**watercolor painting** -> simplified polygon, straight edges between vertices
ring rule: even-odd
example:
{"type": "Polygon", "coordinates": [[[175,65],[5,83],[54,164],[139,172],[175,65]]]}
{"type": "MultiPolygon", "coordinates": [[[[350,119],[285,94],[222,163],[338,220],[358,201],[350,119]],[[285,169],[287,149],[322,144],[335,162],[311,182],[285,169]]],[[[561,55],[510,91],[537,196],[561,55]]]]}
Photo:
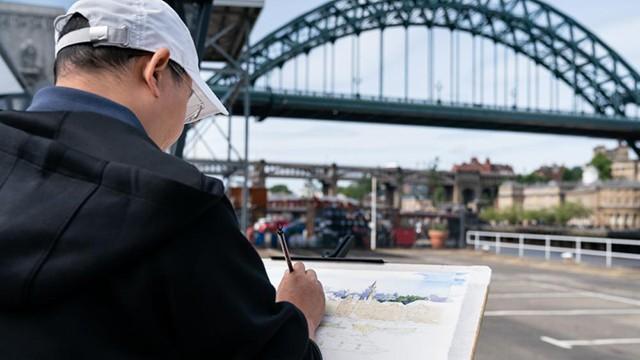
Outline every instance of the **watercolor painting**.
{"type": "MultiPolygon", "coordinates": [[[[318,269],[318,276],[324,286],[327,307],[325,316],[317,334],[317,342],[326,358],[335,359],[353,359],[356,355],[370,359],[405,358],[409,359],[424,358],[423,354],[429,354],[429,359],[446,359],[458,320],[467,284],[467,274],[462,272],[429,272],[352,270],[318,269]]],[[[279,264],[275,267],[268,266],[267,271],[272,282],[277,285],[284,269],[279,264]]]]}

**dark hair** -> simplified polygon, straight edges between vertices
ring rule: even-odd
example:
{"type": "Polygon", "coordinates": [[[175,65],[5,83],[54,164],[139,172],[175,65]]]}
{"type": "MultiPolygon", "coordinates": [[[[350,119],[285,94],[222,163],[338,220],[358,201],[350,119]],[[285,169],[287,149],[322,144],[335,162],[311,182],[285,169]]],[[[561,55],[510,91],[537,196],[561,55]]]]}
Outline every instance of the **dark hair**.
{"type": "MultiPolygon", "coordinates": [[[[141,50],[121,48],[112,46],[101,46],[95,47],[90,44],[77,44],[65,48],[60,51],[57,56],[54,67],[54,74],[56,81],[69,65],[85,70],[103,70],[117,72],[124,71],[134,58],[149,55],[152,53],[141,50]]],[[[89,21],[82,15],[76,12],[69,20],[61,31],[58,39],[71,32],[77,30],[90,27],[89,21]]],[[[169,60],[169,67],[174,78],[177,83],[181,83],[186,72],[180,65],[171,60],[169,60]]]]}

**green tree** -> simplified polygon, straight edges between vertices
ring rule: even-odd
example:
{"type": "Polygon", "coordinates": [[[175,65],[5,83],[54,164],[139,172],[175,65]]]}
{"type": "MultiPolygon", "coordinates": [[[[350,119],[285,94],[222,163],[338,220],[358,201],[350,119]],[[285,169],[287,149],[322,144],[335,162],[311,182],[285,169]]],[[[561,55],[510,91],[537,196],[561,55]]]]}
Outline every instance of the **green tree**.
{"type": "Polygon", "coordinates": [[[371,178],[365,177],[357,181],[353,182],[346,187],[338,187],[338,193],[342,194],[346,196],[357,200],[361,200],[372,191],[371,182],[371,178]]]}
{"type": "Polygon", "coordinates": [[[272,193],[283,194],[285,194],[289,195],[293,193],[292,192],[287,186],[287,185],[282,184],[278,184],[273,186],[268,190],[272,193]]]}
{"type": "Polygon", "coordinates": [[[525,221],[534,222],[543,225],[555,225],[566,226],[571,219],[582,218],[589,216],[591,212],[581,204],[573,203],[566,203],[559,206],[547,209],[529,210],[524,211],[520,208],[516,207],[505,209],[487,208],[483,209],[479,216],[483,220],[489,222],[505,222],[512,225],[522,224],[525,221]]]}
{"type": "Polygon", "coordinates": [[[446,193],[445,188],[441,185],[437,185],[433,190],[432,194],[431,195],[431,200],[434,206],[436,206],[446,201],[446,193]]]}
{"type": "Polygon", "coordinates": [[[529,174],[522,174],[518,175],[516,179],[518,183],[530,184],[543,182],[547,182],[550,180],[546,178],[535,173],[531,173],[529,174]]]}
{"type": "Polygon", "coordinates": [[[479,215],[480,219],[481,219],[488,222],[496,222],[500,220],[500,217],[499,212],[496,208],[492,207],[487,207],[483,209],[482,209],[479,215]]]}
{"type": "Polygon", "coordinates": [[[581,180],[582,178],[582,174],[583,172],[581,167],[577,166],[572,168],[568,168],[564,170],[562,176],[562,180],[568,182],[577,182],[581,180]]]}
{"type": "Polygon", "coordinates": [[[429,195],[433,205],[436,206],[439,204],[446,202],[447,198],[445,189],[442,185],[441,175],[438,170],[439,159],[437,156],[431,163],[427,172],[429,195]]]}
{"type": "Polygon", "coordinates": [[[502,211],[502,215],[503,221],[507,221],[506,222],[511,225],[514,225],[518,224],[522,222],[522,210],[519,208],[515,207],[511,207],[502,211]]]}
{"type": "Polygon", "coordinates": [[[553,209],[555,224],[558,225],[565,226],[571,219],[582,218],[589,216],[591,212],[581,204],[575,203],[567,202],[553,209]]]}
{"type": "Polygon", "coordinates": [[[507,209],[497,209],[493,207],[489,207],[483,209],[479,215],[481,219],[489,222],[493,221],[498,222],[505,222],[512,225],[520,223],[522,220],[522,210],[516,207],[512,207],[507,209]]]}
{"type": "Polygon", "coordinates": [[[611,179],[611,172],[612,162],[605,154],[601,153],[595,154],[590,163],[592,165],[597,169],[600,180],[606,180],[611,179]]]}

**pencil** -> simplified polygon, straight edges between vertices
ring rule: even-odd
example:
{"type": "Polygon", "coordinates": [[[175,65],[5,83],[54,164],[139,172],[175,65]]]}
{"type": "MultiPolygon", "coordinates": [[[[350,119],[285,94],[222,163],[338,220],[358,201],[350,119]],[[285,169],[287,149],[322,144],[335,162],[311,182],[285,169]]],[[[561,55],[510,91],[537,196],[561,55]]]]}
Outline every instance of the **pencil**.
{"type": "Polygon", "coordinates": [[[290,272],[293,272],[294,270],[292,263],[291,258],[286,241],[284,233],[282,229],[282,227],[278,227],[277,234],[279,238],[281,247],[290,272]]]}

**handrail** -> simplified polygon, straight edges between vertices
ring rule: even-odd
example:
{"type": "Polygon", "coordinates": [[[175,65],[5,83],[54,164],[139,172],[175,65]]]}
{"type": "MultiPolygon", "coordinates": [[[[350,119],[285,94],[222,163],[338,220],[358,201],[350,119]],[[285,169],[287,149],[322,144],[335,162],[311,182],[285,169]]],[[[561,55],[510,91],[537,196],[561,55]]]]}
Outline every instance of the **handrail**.
{"type": "Polygon", "coordinates": [[[546,260],[550,260],[552,253],[569,253],[576,263],[580,263],[583,255],[597,256],[605,258],[607,267],[613,266],[613,259],[619,259],[640,260],[640,253],[632,253],[613,251],[613,245],[638,246],[640,250],[640,240],[577,236],[536,234],[526,233],[512,233],[469,230],[466,234],[466,244],[473,245],[475,250],[479,250],[485,246],[494,247],[496,254],[500,254],[502,249],[507,248],[514,249],[518,249],[518,256],[523,258],[525,250],[544,252],[546,260]],[[605,250],[599,250],[585,249],[583,244],[605,244],[605,250]],[[574,243],[572,247],[554,245],[551,243],[557,241],[574,243]],[[516,241],[505,241],[507,239],[516,241]]]}
{"type": "Polygon", "coordinates": [[[515,111],[525,112],[535,114],[563,115],[570,116],[576,116],[592,118],[621,119],[627,120],[640,121],[640,118],[633,116],[605,115],[596,113],[580,111],[529,108],[520,106],[510,106],[486,104],[463,102],[459,102],[447,100],[419,99],[407,99],[403,97],[381,96],[363,94],[357,95],[345,93],[334,93],[322,91],[279,89],[268,87],[253,86],[253,91],[269,93],[279,95],[285,95],[319,97],[323,97],[335,99],[375,101],[384,101],[392,103],[423,105],[433,105],[455,107],[484,110],[515,111]]]}

